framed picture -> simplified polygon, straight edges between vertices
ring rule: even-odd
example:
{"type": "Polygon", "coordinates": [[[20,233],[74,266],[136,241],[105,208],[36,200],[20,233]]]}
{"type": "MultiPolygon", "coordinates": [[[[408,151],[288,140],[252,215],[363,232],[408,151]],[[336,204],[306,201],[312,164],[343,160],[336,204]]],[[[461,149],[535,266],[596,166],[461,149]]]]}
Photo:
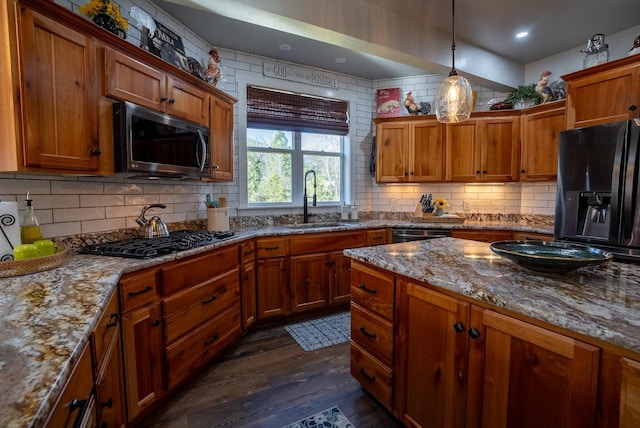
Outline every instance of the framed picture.
{"type": "Polygon", "coordinates": [[[386,89],[378,89],[376,97],[376,117],[391,117],[400,116],[401,107],[400,96],[400,88],[388,88],[386,89]]]}

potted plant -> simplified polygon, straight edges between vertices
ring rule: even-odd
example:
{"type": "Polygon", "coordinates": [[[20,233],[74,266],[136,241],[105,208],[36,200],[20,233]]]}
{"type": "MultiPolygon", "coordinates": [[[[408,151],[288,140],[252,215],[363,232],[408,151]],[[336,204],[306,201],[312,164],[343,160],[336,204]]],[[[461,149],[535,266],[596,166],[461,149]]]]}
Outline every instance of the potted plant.
{"type": "Polygon", "coordinates": [[[521,108],[528,107],[534,105],[540,104],[542,100],[540,96],[536,93],[535,88],[535,84],[531,84],[524,86],[519,84],[518,88],[511,92],[505,100],[505,102],[512,104],[516,108],[521,108]]]}

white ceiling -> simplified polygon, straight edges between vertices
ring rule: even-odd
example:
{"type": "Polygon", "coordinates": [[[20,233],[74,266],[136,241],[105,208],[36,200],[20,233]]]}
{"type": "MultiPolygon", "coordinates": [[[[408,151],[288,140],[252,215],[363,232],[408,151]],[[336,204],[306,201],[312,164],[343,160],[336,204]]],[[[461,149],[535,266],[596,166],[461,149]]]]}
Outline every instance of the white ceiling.
{"type": "MultiPolygon", "coordinates": [[[[446,74],[451,67],[451,1],[443,0],[153,0],[157,5],[213,46],[245,52],[317,67],[370,79],[379,79],[433,73],[446,74]],[[291,45],[291,50],[283,51],[278,48],[282,44],[291,45]],[[345,58],[347,62],[340,64],[334,62],[337,57],[345,58]]],[[[613,34],[640,24],[640,8],[638,0],[456,0],[456,69],[477,78],[509,87],[524,77],[524,65],[578,46],[586,47],[587,41],[594,33],[613,34]],[[516,41],[514,34],[523,30],[529,31],[530,38],[516,41]]]]}

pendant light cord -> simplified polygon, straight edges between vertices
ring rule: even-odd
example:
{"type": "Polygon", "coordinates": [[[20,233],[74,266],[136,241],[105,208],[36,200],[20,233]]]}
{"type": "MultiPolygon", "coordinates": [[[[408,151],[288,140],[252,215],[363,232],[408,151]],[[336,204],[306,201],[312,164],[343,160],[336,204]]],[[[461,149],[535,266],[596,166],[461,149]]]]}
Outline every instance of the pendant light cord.
{"type": "Polygon", "coordinates": [[[452,68],[449,74],[449,76],[453,76],[458,75],[458,74],[455,68],[455,51],[456,47],[455,40],[455,0],[452,0],[452,42],[451,46],[452,56],[452,68]]]}

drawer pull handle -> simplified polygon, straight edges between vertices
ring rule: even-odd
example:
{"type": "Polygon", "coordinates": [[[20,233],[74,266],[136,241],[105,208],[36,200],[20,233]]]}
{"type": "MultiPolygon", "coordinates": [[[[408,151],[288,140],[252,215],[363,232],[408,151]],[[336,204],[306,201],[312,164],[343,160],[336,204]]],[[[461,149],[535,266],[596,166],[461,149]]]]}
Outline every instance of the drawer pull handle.
{"type": "Polygon", "coordinates": [[[107,408],[111,409],[113,405],[113,400],[111,396],[108,401],[101,403],[101,408],[107,408]]]}
{"type": "Polygon", "coordinates": [[[201,302],[204,306],[205,305],[214,301],[217,299],[217,295],[214,295],[210,298],[201,302]]]}
{"type": "Polygon", "coordinates": [[[267,251],[270,251],[279,249],[279,246],[273,246],[271,247],[267,247],[263,248],[267,251]]]}
{"type": "Polygon", "coordinates": [[[251,250],[245,251],[244,254],[245,256],[248,255],[252,254],[254,251],[252,248],[251,250]]]}
{"type": "Polygon", "coordinates": [[[359,373],[365,378],[370,381],[375,381],[376,377],[367,373],[365,369],[366,368],[361,367],[360,369],[359,367],[359,373]]]}
{"type": "Polygon", "coordinates": [[[205,345],[207,346],[211,344],[219,339],[219,335],[218,334],[214,334],[211,338],[204,342],[205,345]]]}
{"type": "Polygon", "coordinates": [[[372,333],[368,332],[364,326],[360,326],[359,330],[362,333],[367,337],[371,339],[376,339],[377,335],[374,333],[372,333]]]}
{"type": "Polygon", "coordinates": [[[112,313],[111,312],[109,320],[114,319],[114,321],[112,322],[107,322],[106,324],[106,328],[108,329],[112,327],[114,327],[118,325],[119,318],[119,314],[117,313],[112,313]]]}
{"type": "Polygon", "coordinates": [[[153,290],[153,288],[151,285],[147,285],[146,287],[138,291],[131,291],[127,294],[131,297],[143,294],[149,291],[153,290]]]}
{"type": "Polygon", "coordinates": [[[384,237],[382,236],[374,236],[376,237],[372,237],[372,240],[376,241],[384,239],[384,237]]]}
{"type": "Polygon", "coordinates": [[[367,286],[363,283],[359,285],[359,287],[360,289],[371,294],[376,294],[377,292],[377,290],[375,289],[371,289],[367,287],[365,287],[367,286]]]}

